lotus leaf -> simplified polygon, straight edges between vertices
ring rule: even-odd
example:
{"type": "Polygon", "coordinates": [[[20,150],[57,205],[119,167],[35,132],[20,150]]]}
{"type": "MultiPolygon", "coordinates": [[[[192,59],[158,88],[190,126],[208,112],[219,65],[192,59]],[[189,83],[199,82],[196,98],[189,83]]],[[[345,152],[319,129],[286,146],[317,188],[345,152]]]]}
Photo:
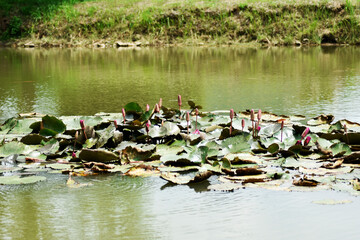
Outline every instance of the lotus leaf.
{"type": "Polygon", "coordinates": [[[119,160],[119,156],[114,153],[103,149],[84,149],[80,151],[79,158],[84,161],[105,162],[110,162],[119,160]]]}
{"type": "Polygon", "coordinates": [[[0,185],[11,185],[24,184],[28,184],[35,183],[41,181],[45,181],[46,179],[46,177],[42,176],[38,176],[22,177],[15,175],[13,176],[4,176],[0,177],[0,185]]]}
{"type": "Polygon", "coordinates": [[[26,145],[20,142],[18,142],[12,141],[14,142],[10,142],[6,143],[0,147],[0,157],[4,157],[15,154],[21,154],[25,155],[30,153],[30,152],[34,150],[39,146],[34,146],[26,145]]]}

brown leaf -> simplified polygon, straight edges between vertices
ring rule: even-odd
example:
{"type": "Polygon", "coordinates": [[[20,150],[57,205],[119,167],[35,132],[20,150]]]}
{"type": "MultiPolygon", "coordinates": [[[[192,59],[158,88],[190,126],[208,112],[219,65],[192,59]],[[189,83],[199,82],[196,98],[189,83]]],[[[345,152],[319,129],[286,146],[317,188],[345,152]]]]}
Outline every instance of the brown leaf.
{"type": "Polygon", "coordinates": [[[344,161],[344,159],[339,159],[341,160],[338,160],[334,163],[328,163],[321,166],[321,167],[329,169],[333,169],[340,168],[342,164],[344,161]]]}
{"type": "Polygon", "coordinates": [[[305,176],[304,178],[296,179],[293,180],[293,184],[296,186],[301,186],[314,187],[318,185],[320,183],[312,179],[309,179],[305,176]]]}
{"type": "Polygon", "coordinates": [[[236,168],[236,172],[235,170],[237,176],[254,175],[262,174],[265,172],[256,168],[238,168],[237,170],[236,168]]]}

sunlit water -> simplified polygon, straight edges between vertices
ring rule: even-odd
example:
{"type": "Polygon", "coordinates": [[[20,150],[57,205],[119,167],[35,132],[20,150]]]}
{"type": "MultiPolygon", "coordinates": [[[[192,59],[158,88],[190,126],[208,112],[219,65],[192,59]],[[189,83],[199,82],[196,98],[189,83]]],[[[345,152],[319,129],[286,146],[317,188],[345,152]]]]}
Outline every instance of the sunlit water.
{"type": "MultiPolygon", "coordinates": [[[[345,118],[360,122],[360,48],[349,47],[337,48],[318,48],[285,48],[273,49],[225,48],[176,48],[129,50],[91,50],[87,49],[53,50],[0,49],[0,119],[4,120],[21,112],[37,112],[59,115],[89,115],[99,112],[118,112],[127,102],[136,101],[143,105],[147,103],[153,105],[162,96],[165,106],[175,107],[178,93],[182,95],[184,100],[191,99],[207,110],[234,109],[238,111],[250,108],[265,110],[281,114],[299,114],[314,116],[324,113],[335,115],[337,119],[345,118]]],[[[67,175],[47,174],[47,181],[25,186],[0,186],[0,239],[357,239],[360,234],[359,222],[360,198],[344,193],[329,191],[307,193],[274,191],[258,189],[242,189],[228,193],[205,191],[208,182],[190,186],[170,186],[159,177],[135,178],[118,175],[78,178],[77,181],[94,184],[91,186],[72,190],[65,185],[67,175]],[[318,205],[311,202],[324,199],[351,200],[349,204],[326,206],[318,205]]]]}

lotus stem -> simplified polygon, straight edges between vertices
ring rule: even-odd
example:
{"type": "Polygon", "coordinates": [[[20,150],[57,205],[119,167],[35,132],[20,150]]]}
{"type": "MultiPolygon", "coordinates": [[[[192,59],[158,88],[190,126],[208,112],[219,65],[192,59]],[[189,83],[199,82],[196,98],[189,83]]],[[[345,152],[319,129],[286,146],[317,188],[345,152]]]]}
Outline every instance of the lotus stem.
{"type": "Polygon", "coordinates": [[[230,120],[231,118],[229,133],[230,137],[232,134],[232,123],[234,116],[234,110],[232,109],[230,109],[230,120]]]}
{"type": "Polygon", "coordinates": [[[187,126],[187,134],[189,134],[189,130],[190,116],[189,112],[186,112],[186,116],[187,126]]]}
{"type": "Polygon", "coordinates": [[[260,122],[262,114],[261,109],[259,109],[257,115],[258,122],[260,122]]]}
{"type": "Polygon", "coordinates": [[[254,120],[255,120],[254,111],[255,110],[251,109],[250,116],[252,122],[253,138],[255,135],[254,131],[255,133],[254,120]]]}
{"type": "Polygon", "coordinates": [[[122,109],[123,122],[125,125],[126,117],[125,119],[126,113],[124,108],[122,108],[122,109]]]}
{"type": "Polygon", "coordinates": [[[346,137],[346,141],[348,141],[345,143],[349,144],[349,141],[347,127],[345,123],[344,126],[343,126],[346,137]]]}
{"type": "Polygon", "coordinates": [[[258,130],[260,126],[259,127],[259,122],[256,122],[255,125],[254,133],[255,132],[254,134],[256,134],[253,136],[257,137],[258,135],[258,131],[260,130],[258,130]]]}
{"type": "Polygon", "coordinates": [[[162,98],[160,98],[159,101],[158,105],[161,110],[162,104],[162,98]]]}
{"type": "Polygon", "coordinates": [[[283,142],[283,132],[284,124],[284,120],[282,120],[281,123],[281,142],[283,142]]]}
{"type": "Polygon", "coordinates": [[[148,120],[145,125],[145,127],[147,134],[147,141],[149,138],[149,132],[151,123],[150,120],[148,120]]]}
{"type": "Polygon", "coordinates": [[[86,140],[87,140],[87,136],[85,131],[85,127],[84,120],[80,120],[80,125],[84,135],[85,139],[86,140]]]}
{"type": "Polygon", "coordinates": [[[78,131],[76,131],[74,141],[74,145],[73,149],[75,150],[76,142],[78,138],[78,133],[79,135],[78,131]]]}
{"type": "Polygon", "coordinates": [[[195,110],[196,119],[195,128],[197,130],[198,130],[197,127],[197,121],[199,112],[197,107],[195,110]]]}

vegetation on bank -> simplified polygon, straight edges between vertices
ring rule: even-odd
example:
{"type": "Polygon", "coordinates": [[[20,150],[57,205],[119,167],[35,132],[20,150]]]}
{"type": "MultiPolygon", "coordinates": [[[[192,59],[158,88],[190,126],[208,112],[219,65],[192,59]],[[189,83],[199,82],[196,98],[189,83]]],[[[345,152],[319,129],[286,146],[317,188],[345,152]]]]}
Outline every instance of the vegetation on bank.
{"type": "Polygon", "coordinates": [[[319,0],[292,1],[288,0],[279,1],[259,0],[230,0],[226,1],[214,0],[174,0],[168,1],[160,0],[4,0],[0,2],[0,37],[4,44],[32,42],[36,44],[53,46],[65,44],[74,46],[79,45],[87,45],[96,43],[100,46],[113,45],[116,41],[127,42],[139,42],[152,45],[179,44],[217,44],[258,43],[276,45],[337,43],[338,44],[360,44],[360,0],[341,0],[337,1],[319,0]]]}

